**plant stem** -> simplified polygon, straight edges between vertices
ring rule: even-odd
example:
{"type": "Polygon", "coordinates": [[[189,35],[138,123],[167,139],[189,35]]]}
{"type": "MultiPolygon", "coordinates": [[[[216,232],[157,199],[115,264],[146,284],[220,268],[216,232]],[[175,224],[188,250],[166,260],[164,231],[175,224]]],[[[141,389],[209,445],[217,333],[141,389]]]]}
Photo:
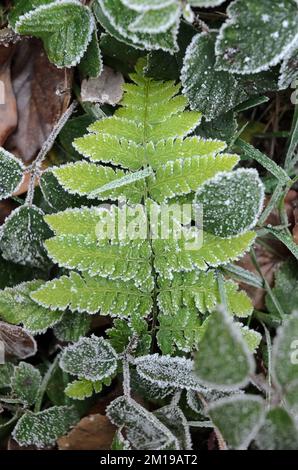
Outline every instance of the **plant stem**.
{"type": "Polygon", "coordinates": [[[57,367],[60,356],[60,354],[58,354],[49,368],[44,377],[40,387],[37,399],[35,404],[34,411],[35,412],[39,412],[41,409],[43,398],[50,380],[52,377],[57,367]]]}

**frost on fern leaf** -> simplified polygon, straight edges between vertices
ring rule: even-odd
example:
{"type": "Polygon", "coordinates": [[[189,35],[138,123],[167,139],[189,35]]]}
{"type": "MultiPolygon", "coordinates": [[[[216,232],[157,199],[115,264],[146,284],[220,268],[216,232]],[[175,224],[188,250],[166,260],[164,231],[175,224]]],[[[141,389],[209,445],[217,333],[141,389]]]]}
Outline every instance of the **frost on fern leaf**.
{"type": "MultiPolygon", "coordinates": [[[[66,191],[106,202],[103,206],[68,210],[47,216],[46,221],[56,236],[46,241],[46,248],[50,257],[62,267],[76,271],[44,284],[31,297],[43,306],[63,310],[68,307],[72,311],[107,314],[127,318],[134,314],[144,317],[149,316],[153,305],[160,309],[160,330],[158,340],[162,350],[172,354],[174,346],[187,351],[196,346],[202,321],[199,314],[211,312],[219,301],[216,268],[240,257],[253,243],[256,234],[251,231],[257,220],[262,205],[263,191],[257,174],[244,170],[233,171],[239,160],[237,155],[225,153],[225,143],[217,140],[208,140],[190,135],[200,123],[201,113],[187,110],[187,99],[179,94],[180,86],[172,82],[158,82],[144,76],[143,69],[145,62],[141,59],[131,77],[131,82],[124,85],[124,96],[120,106],[112,117],[105,118],[92,124],[87,135],[75,140],[74,146],[87,160],[69,164],[53,169],[54,176],[66,191]],[[224,193],[225,175],[229,176],[231,207],[226,212],[230,221],[242,215],[242,225],[233,225],[232,233],[213,229],[214,208],[207,213],[212,231],[204,232],[192,223],[199,202],[208,204],[217,180],[224,193]],[[190,214],[180,219],[173,210],[185,196],[190,205],[190,214]],[[245,204],[239,186],[240,178],[249,179],[249,204],[245,204]],[[166,237],[159,230],[165,226],[162,216],[164,208],[170,208],[166,237]],[[176,321],[181,325],[181,332],[168,339],[176,321]],[[202,244],[189,249],[189,241],[196,238],[204,240],[202,244]],[[108,229],[102,237],[108,219],[113,221],[113,230],[108,229]],[[118,228],[125,219],[125,231],[118,228]],[[180,229],[181,237],[176,237],[176,229],[180,229]],[[153,209],[158,218],[151,218],[153,209]],[[182,318],[186,310],[188,321],[182,318]],[[193,334],[188,333],[190,324],[193,334]],[[136,230],[136,219],[140,223],[136,230]]],[[[224,286],[230,311],[240,317],[251,314],[251,305],[245,294],[238,292],[232,281],[225,281],[224,286]]]]}

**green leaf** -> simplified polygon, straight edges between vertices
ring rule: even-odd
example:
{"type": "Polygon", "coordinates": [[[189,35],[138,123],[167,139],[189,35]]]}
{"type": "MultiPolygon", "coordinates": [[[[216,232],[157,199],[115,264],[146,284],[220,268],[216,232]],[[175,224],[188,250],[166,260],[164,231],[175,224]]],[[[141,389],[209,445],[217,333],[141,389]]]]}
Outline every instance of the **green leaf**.
{"type": "Polygon", "coordinates": [[[256,73],[269,68],[277,64],[283,57],[294,45],[297,40],[297,25],[298,17],[297,4],[295,0],[252,0],[248,2],[241,0],[236,0],[230,4],[227,10],[229,18],[222,27],[216,43],[217,67],[230,72],[243,73],[256,73]],[[251,34],[246,34],[248,30],[251,34]]]}
{"type": "Polygon", "coordinates": [[[298,75],[298,47],[297,45],[293,50],[290,50],[286,56],[285,56],[281,66],[279,80],[278,84],[280,89],[285,89],[289,87],[294,81],[298,75]]]}
{"type": "Polygon", "coordinates": [[[61,406],[54,406],[38,413],[26,412],[19,420],[13,432],[13,437],[20,446],[25,446],[34,445],[40,448],[53,445],[59,437],[67,433],[71,426],[74,426],[79,419],[79,417],[76,411],[73,407],[61,406]]]}
{"type": "Polygon", "coordinates": [[[38,305],[30,298],[30,294],[40,287],[44,283],[38,280],[20,284],[12,288],[7,288],[1,291],[0,292],[0,317],[8,323],[17,325],[22,324],[26,330],[34,334],[41,334],[61,320],[62,313],[57,311],[51,311],[38,305]]]}
{"type": "Polygon", "coordinates": [[[209,121],[230,110],[252,97],[277,88],[276,79],[275,75],[271,71],[256,75],[248,75],[244,76],[231,74],[229,71],[218,71],[215,66],[216,57],[214,51],[216,36],[215,32],[196,34],[198,35],[194,36],[186,51],[181,74],[181,79],[183,87],[183,93],[188,97],[191,108],[201,111],[208,121],[209,121]]]}
{"type": "Polygon", "coordinates": [[[84,114],[70,119],[69,119],[65,125],[62,129],[59,135],[59,139],[61,144],[63,148],[67,153],[68,160],[75,160],[82,159],[78,152],[74,149],[73,141],[83,135],[90,124],[96,119],[88,114],[84,114]]]}
{"type": "Polygon", "coordinates": [[[207,7],[205,8],[214,7],[220,5],[222,2],[223,4],[225,0],[189,0],[188,3],[193,6],[198,7],[207,7]]]}
{"type": "Polygon", "coordinates": [[[0,182],[0,200],[10,197],[19,188],[23,181],[23,174],[24,168],[21,162],[15,158],[12,154],[0,147],[0,163],[1,167],[0,182]]]}
{"type": "Polygon", "coordinates": [[[169,429],[151,413],[144,408],[132,399],[123,396],[116,399],[107,407],[107,415],[112,422],[114,424],[121,428],[123,425],[126,431],[127,438],[136,450],[158,450],[170,448],[178,449],[178,444],[176,439],[169,429]]]}
{"type": "Polygon", "coordinates": [[[27,35],[33,35],[42,39],[50,61],[59,67],[71,67],[78,64],[86,51],[91,38],[94,27],[94,21],[91,12],[88,8],[74,0],[64,0],[63,2],[55,1],[40,6],[19,17],[15,24],[14,28],[17,33],[27,35]]]}
{"type": "Polygon", "coordinates": [[[152,198],[160,203],[172,197],[189,193],[196,190],[207,180],[221,171],[229,171],[238,163],[239,159],[238,155],[226,154],[220,154],[215,156],[204,156],[181,159],[174,161],[170,161],[164,165],[158,167],[155,176],[150,178],[149,185],[149,191],[152,198]]]}
{"type": "Polygon", "coordinates": [[[102,200],[109,199],[116,199],[122,196],[135,203],[139,203],[142,197],[144,191],[144,187],[142,183],[142,178],[130,182],[127,178],[122,170],[115,170],[111,168],[85,162],[77,162],[75,163],[67,164],[54,169],[52,171],[64,189],[73,194],[77,194],[81,196],[87,196],[89,199],[94,198],[98,198],[102,200]],[[117,185],[121,178],[123,179],[121,184],[117,185]]]}
{"type": "Polygon", "coordinates": [[[234,236],[246,232],[255,226],[263,208],[264,196],[264,187],[255,169],[245,169],[241,168],[233,172],[223,173],[219,173],[213,178],[203,184],[196,193],[195,202],[203,209],[203,225],[204,231],[212,233],[217,236],[224,237],[234,236]]]}
{"type": "Polygon", "coordinates": [[[197,377],[194,372],[194,362],[183,357],[171,357],[166,355],[160,356],[157,353],[152,355],[148,355],[136,358],[135,362],[138,374],[145,379],[152,383],[156,384],[161,388],[165,388],[169,386],[188,390],[191,389],[204,392],[205,388],[197,377]]]}
{"type": "Polygon", "coordinates": [[[91,397],[93,393],[93,385],[91,381],[84,379],[80,379],[82,380],[77,380],[69,384],[65,390],[65,394],[72,399],[83,400],[86,398],[91,397]]]}
{"type": "MultiPolygon", "coordinates": [[[[49,255],[54,261],[69,269],[77,269],[81,271],[86,271],[92,276],[97,274],[111,280],[121,279],[133,281],[137,287],[150,291],[153,287],[150,262],[151,250],[149,242],[141,239],[133,240],[129,243],[123,243],[122,240],[110,240],[106,238],[101,239],[101,235],[97,236],[97,229],[101,223],[105,224],[105,214],[93,208],[78,211],[74,210],[68,210],[64,212],[53,215],[47,216],[46,220],[54,231],[56,232],[57,236],[48,240],[45,244],[49,255]],[[74,232],[78,232],[84,223],[84,227],[79,234],[74,232]]],[[[117,210],[114,214],[118,214],[117,210]]]]}
{"type": "Polygon", "coordinates": [[[54,333],[59,341],[68,342],[76,342],[89,331],[91,324],[91,319],[89,315],[81,313],[79,314],[74,314],[70,312],[65,312],[62,317],[61,321],[54,326],[54,333]]]}
{"type": "Polygon", "coordinates": [[[93,31],[92,38],[82,59],[79,65],[79,69],[81,73],[84,77],[95,78],[99,77],[103,69],[103,65],[102,58],[97,35],[97,31],[93,31]]]}
{"type": "Polygon", "coordinates": [[[31,298],[41,305],[48,307],[53,310],[58,309],[64,311],[68,306],[71,311],[85,312],[94,314],[100,311],[101,315],[111,315],[128,317],[135,312],[138,312],[140,316],[146,316],[151,310],[152,301],[149,293],[143,292],[137,289],[132,281],[128,282],[120,281],[114,281],[98,277],[92,277],[87,275],[81,276],[73,271],[69,277],[63,276],[58,279],[48,282],[36,291],[31,294],[31,298]]]}
{"type": "Polygon", "coordinates": [[[11,362],[7,362],[4,364],[0,364],[0,389],[6,388],[10,388],[11,386],[11,377],[13,376],[14,370],[14,366],[11,362]]]}
{"type": "Polygon", "coordinates": [[[238,450],[241,449],[246,449],[257,433],[263,421],[265,409],[262,398],[254,395],[234,395],[234,396],[223,398],[213,403],[209,406],[207,411],[214,424],[222,434],[223,438],[230,448],[238,450]]]}
{"type": "Polygon", "coordinates": [[[146,33],[151,33],[156,34],[165,32],[177,22],[180,16],[181,11],[179,5],[175,3],[173,3],[165,7],[157,10],[150,9],[142,12],[129,26],[129,30],[133,32],[146,33]]]}
{"type": "Polygon", "coordinates": [[[31,267],[44,268],[50,264],[43,245],[44,240],[48,238],[53,234],[43,219],[43,213],[38,207],[23,205],[12,212],[10,216],[6,218],[5,224],[3,226],[0,241],[0,248],[5,259],[12,262],[31,267]]]}
{"type": "Polygon", "coordinates": [[[283,322],[282,326],[278,329],[273,348],[272,361],[272,373],[275,381],[286,397],[287,393],[289,392],[290,405],[297,408],[297,396],[294,402],[293,399],[294,397],[292,388],[297,386],[298,378],[298,352],[297,354],[298,344],[297,340],[298,336],[298,313],[296,312],[283,322]]]}
{"type": "Polygon", "coordinates": [[[241,152],[245,158],[250,158],[256,161],[279,180],[282,183],[288,183],[290,179],[287,173],[277,164],[275,162],[248,143],[240,139],[239,138],[236,142],[237,147],[241,150],[241,152]]]}
{"type": "Polygon", "coordinates": [[[201,383],[216,389],[223,390],[234,390],[244,386],[248,383],[255,366],[252,355],[249,352],[247,346],[242,337],[238,328],[233,323],[230,317],[223,310],[212,313],[208,320],[208,324],[204,335],[200,343],[199,350],[196,355],[196,373],[201,383]]]}
{"type": "Polygon", "coordinates": [[[298,261],[298,247],[296,243],[294,242],[293,238],[289,232],[288,230],[280,230],[273,228],[266,227],[266,231],[282,242],[295,257],[298,261]]]}
{"type": "MultiPolygon", "coordinates": [[[[166,315],[174,315],[179,309],[184,307],[189,311],[193,310],[197,313],[199,312],[203,314],[214,311],[216,305],[220,303],[220,296],[217,277],[215,272],[210,269],[208,272],[196,272],[174,273],[172,279],[161,279],[159,282],[159,291],[158,300],[161,311],[166,315]]],[[[248,317],[252,312],[252,305],[250,300],[244,291],[239,291],[237,284],[230,280],[224,282],[225,293],[229,312],[239,317],[248,317]]]]}
{"type": "Polygon", "coordinates": [[[178,26],[177,22],[165,32],[152,34],[148,33],[137,33],[130,30],[130,26],[136,19],[139,15],[139,13],[126,7],[120,0],[96,0],[94,7],[95,14],[98,20],[109,33],[117,39],[128,44],[141,49],[153,50],[162,49],[171,53],[175,52],[178,48],[176,39],[178,26]]]}
{"type": "Polygon", "coordinates": [[[113,323],[113,328],[108,329],[106,332],[109,339],[110,343],[117,353],[121,353],[125,350],[134,334],[138,339],[138,343],[135,352],[136,355],[142,355],[148,353],[150,348],[151,340],[151,336],[148,331],[148,325],[146,320],[139,318],[138,314],[133,314],[129,322],[125,320],[119,319],[115,319],[113,323]]]}
{"type": "Polygon", "coordinates": [[[256,437],[256,445],[262,450],[296,450],[298,445],[298,431],[293,419],[284,408],[279,407],[275,407],[268,412],[264,423],[256,437]]]}
{"type": "Polygon", "coordinates": [[[86,197],[82,197],[78,195],[74,194],[70,194],[69,192],[65,191],[58,181],[52,170],[46,170],[40,178],[40,187],[44,197],[47,202],[51,208],[55,211],[64,210],[70,207],[74,207],[87,206],[92,203],[86,197]]]}
{"type": "MultiPolygon", "coordinates": [[[[277,300],[285,314],[290,314],[294,312],[297,308],[298,300],[298,279],[297,264],[295,260],[289,260],[291,261],[284,262],[279,268],[275,274],[275,283],[272,289],[272,293],[277,300]]],[[[265,299],[267,308],[270,313],[277,316],[279,315],[275,305],[272,300],[270,296],[267,294],[265,299]]]]}
{"type": "Polygon", "coordinates": [[[176,437],[178,444],[177,448],[180,450],[188,450],[192,449],[192,445],[190,433],[188,424],[186,419],[183,413],[179,407],[175,405],[169,405],[158,409],[154,414],[172,433],[176,437]]]}
{"type": "Polygon", "coordinates": [[[60,361],[60,366],[64,371],[77,376],[81,379],[91,380],[93,382],[98,381],[111,376],[115,372],[117,365],[117,354],[111,346],[108,341],[93,335],[89,338],[85,337],[80,339],[78,342],[73,345],[66,347],[63,352],[60,361]]]}
{"type": "Polygon", "coordinates": [[[14,368],[14,373],[11,379],[11,385],[12,391],[15,397],[20,400],[26,406],[30,406],[34,404],[37,398],[39,390],[41,383],[41,375],[39,371],[29,363],[20,362],[18,366],[14,368]]]}
{"type": "Polygon", "coordinates": [[[202,238],[203,244],[199,249],[189,249],[188,242],[185,238],[174,240],[167,240],[159,239],[153,240],[153,248],[155,256],[154,262],[156,270],[160,275],[168,278],[171,277],[173,272],[186,271],[197,269],[206,271],[210,267],[216,267],[231,260],[235,260],[248,251],[255,238],[255,232],[248,232],[231,238],[223,238],[217,237],[209,233],[204,233],[202,238]]]}
{"type": "Polygon", "coordinates": [[[208,137],[214,139],[220,139],[225,141],[229,144],[233,140],[237,130],[238,126],[235,116],[237,115],[233,111],[229,111],[229,112],[222,114],[216,118],[211,121],[207,121],[203,118],[202,122],[197,130],[196,129],[196,134],[204,138],[208,137]]]}

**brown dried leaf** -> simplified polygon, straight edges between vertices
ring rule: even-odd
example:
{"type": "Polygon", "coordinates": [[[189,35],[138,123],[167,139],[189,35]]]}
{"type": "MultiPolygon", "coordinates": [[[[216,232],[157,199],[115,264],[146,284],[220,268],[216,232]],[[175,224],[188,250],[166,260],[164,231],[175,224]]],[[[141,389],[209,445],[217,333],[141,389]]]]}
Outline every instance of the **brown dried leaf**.
{"type": "MultiPolygon", "coordinates": [[[[49,62],[40,41],[35,39],[23,40],[14,45],[14,51],[11,60],[11,81],[17,105],[18,123],[16,130],[7,138],[4,144],[5,148],[21,158],[25,164],[32,161],[49,135],[54,125],[67,108],[70,100],[71,72],[65,69],[59,69],[49,62]]],[[[8,103],[5,113],[1,113],[5,123],[13,105],[8,103]]]]}
{"type": "Polygon", "coordinates": [[[98,78],[93,79],[83,80],[81,89],[81,93],[82,101],[89,102],[94,102],[102,104],[106,103],[115,106],[121,99],[123,95],[123,91],[122,87],[124,83],[124,79],[121,73],[107,66],[104,66],[103,70],[101,74],[98,78]]]}
{"type": "Polygon", "coordinates": [[[11,63],[15,50],[15,46],[13,45],[8,47],[3,45],[0,48],[0,145],[2,147],[7,138],[15,129],[17,125],[17,106],[11,80],[11,63]]]}
{"type": "Polygon", "coordinates": [[[109,450],[111,446],[116,429],[116,427],[111,423],[107,417],[100,414],[95,414],[83,418],[67,435],[58,439],[57,443],[60,450],[109,450]]]}
{"type": "Polygon", "coordinates": [[[23,328],[0,321],[0,340],[4,342],[5,350],[5,354],[16,356],[21,359],[24,359],[32,356],[36,354],[37,349],[37,345],[35,340],[33,336],[24,330],[23,328]]]}

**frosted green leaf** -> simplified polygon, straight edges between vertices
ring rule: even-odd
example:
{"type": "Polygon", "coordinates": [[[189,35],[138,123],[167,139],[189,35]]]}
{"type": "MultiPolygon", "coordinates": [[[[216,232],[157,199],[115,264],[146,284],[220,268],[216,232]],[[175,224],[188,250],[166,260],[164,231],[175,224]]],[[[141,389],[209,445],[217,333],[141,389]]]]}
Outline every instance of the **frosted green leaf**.
{"type": "Polygon", "coordinates": [[[41,286],[43,282],[38,280],[29,282],[22,283],[12,288],[7,288],[0,291],[0,317],[8,323],[17,325],[22,324],[26,330],[34,334],[41,334],[61,320],[62,313],[57,311],[52,312],[47,309],[40,306],[31,300],[30,294],[41,286]]]}
{"type": "Polygon", "coordinates": [[[174,23],[178,21],[181,13],[179,5],[180,4],[174,3],[161,9],[155,10],[149,10],[145,11],[132,22],[129,26],[129,30],[134,32],[147,33],[154,33],[152,34],[161,33],[167,31],[174,23]]]}
{"type": "Polygon", "coordinates": [[[176,2],[176,0],[121,0],[121,1],[125,6],[138,12],[142,12],[152,10],[159,10],[168,6],[176,2]]]}
{"type": "Polygon", "coordinates": [[[20,362],[18,366],[14,368],[14,373],[11,379],[11,385],[12,391],[15,397],[21,401],[25,406],[30,406],[34,404],[37,398],[39,390],[41,383],[41,375],[38,369],[37,369],[30,364],[24,362],[20,362]]]}
{"type": "MultiPolygon", "coordinates": [[[[194,157],[206,158],[198,163],[202,163],[208,160],[207,157],[214,157],[225,149],[226,145],[223,141],[200,138],[195,136],[191,137],[163,140],[158,142],[154,145],[149,143],[145,148],[146,153],[149,163],[155,170],[162,165],[164,165],[171,161],[190,159],[192,162],[194,157]]],[[[228,159],[228,155],[221,155],[224,160],[228,159]]],[[[213,159],[219,163],[217,159],[213,159]]]]}
{"type": "Polygon", "coordinates": [[[117,199],[122,196],[127,198],[129,201],[137,203],[142,199],[144,188],[141,178],[131,182],[128,180],[124,179],[125,173],[121,170],[117,170],[107,167],[80,161],[81,162],[72,163],[61,166],[52,170],[57,179],[64,189],[73,194],[76,194],[90,198],[98,198],[102,200],[109,199],[117,199]],[[118,187],[117,182],[123,178],[118,187]]]}
{"type": "Polygon", "coordinates": [[[247,385],[255,367],[252,354],[250,353],[246,344],[239,330],[228,315],[223,310],[212,313],[208,320],[208,324],[204,335],[200,343],[199,350],[196,355],[196,373],[200,382],[215,389],[224,390],[234,390],[247,385]]]}
{"type": "Polygon", "coordinates": [[[295,257],[297,260],[298,258],[298,247],[293,238],[288,232],[287,230],[279,230],[275,228],[272,228],[266,227],[266,231],[271,234],[283,243],[295,257]]]}
{"type": "Polygon", "coordinates": [[[298,442],[298,431],[293,419],[284,408],[279,407],[275,407],[268,412],[264,423],[260,429],[258,434],[255,439],[258,447],[262,450],[297,450],[298,442]]]}
{"type": "Polygon", "coordinates": [[[0,389],[6,388],[10,388],[11,386],[11,378],[14,372],[14,366],[12,363],[8,362],[4,363],[6,364],[0,364],[0,389]]]}
{"type": "Polygon", "coordinates": [[[233,109],[238,105],[253,96],[257,96],[266,91],[276,89],[276,82],[274,74],[270,72],[254,75],[241,76],[232,74],[225,71],[219,71],[215,69],[215,58],[214,48],[216,36],[216,32],[198,34],[194,36],[186,51],[181,72],[181,79],[183,87],[183,92],[189,100],[191,109],[195,109],[201,111],[208,121],[209,121],[233,109]]]}
{"type": "Polygon", "coordinates": [[[205,390],[205,388],[197,377],[194,372],[194,362],[183,357],[171,357],[166,355],[160,356],[156,354],[138,357],[135,361],[139,375],[150,382],[155,383],[161,388],[172,386],[183,389],[191,389],[199,391],[205,390]]]}
{"type": "Polygon", "coordinates": [[[25,14],[29,12],[42,5],[48,4],[53,2],[55,0],[15,0],[11,3],[13,3],[12,7],[9,13],[9,22],[12,27],[15,27],[15,25],[19,18],[25,14]]]}
{"type": "MultiPolygon", "coordinates": [[[[193,310],[204,314],[208,312],[212,312],[220,301],[220,297],[217,277],[213,270],[206,272],[198,272],[174,273],[172,279],[159,279],[159,294],[158,298],[159,306],[162,312],[167,315],[174,315],[179,309],[184,307],[189,311],[193,310]]],[[[239,317],[248,317],[252,312],[252,304],[246,293],[238,290],[238,285],[232,281],[229,280],[224,282],[224,286],[229,312],[239,317]]]]}
{"type": "Polygon", "coordinates": [[[285,57],[282,63],[280,71],[279,82],[278,80],[279,89],[285,89],[291,85],[298,76],[298,45],[296,45],[285,57]]]}
{"type": "Polygon", "coordinates": [[[92,38],[82,59],[79,65],[79,69],[81,73],[84,77],[95,78],[99,77],[103,69],[103,65],[102,58],[96,31],[93,31],[92,38]]]}
{"type": "Polygon", "coordinates": [[[165,240],[159,239],[153,240],[153,249],[155,256],[154,262],[156,271],[163,277],[171,278],[173,272],[177,272],[185,270],[190,271],[197,269],[206,271],[210,267],[215,267],[226,263],[230,260],[235,260],[248,251],[255,238],[255,232],[249,232],[230,238],[223,238],[217,237],[209,233],[203,233],[203,245],[198,249],[189,249],[189,246],[185,238],[174,240],[165,240]]]}
{"type": "Polygon", "coordinates": [[[175,437],[167,427],[151,413],[144,408],[132,399],[123,396],[116,399],[106,409],[108,418],[117,426],[125,428],[127,438],[132,445],[134,449],[141,450],[158,450],[170,448],[178,449],[178,443],[175,437]]]}
{"type": "Polygon", "coordinates": [[[81,338],[78,342],[65,348],[60,359],[60,366],[64,371],[83,379],[91,380],[92,382],[101,380],[112,375],[115,372],[117,364],[117,354],[108,341],[93,335],[89,338],[85,337],[81,338]]]}
{"type": "Polygon", "coordinates": [[[119,0],[96,0],[95,7],[95,13],[98,20],[111,35],[122,41],[141,49],[153,50],[160,49],[172,53],[178,50],[177,39],[178,25],[176,23],[165,32],[152,34],[148,33],[138,33],[130,31],[129,26],[139,15],[139,13],[127,7],[119,0]]]}
{"type": "Polygon", "coordinates": [[[154,412],[155,416],[169,429],[176,438],[178,443],[177,450],[188,450],[192,449],[191,437],[188,424],[186,419],[182,411],[178,406],[174,405],[169,405],[161,408],[154,412]]]}
{"type": "Polygon", "coordinates": [[[38,7],[30,11],[19,17],[15,24],[14,28],[17,33],[27,35],[33,35],[42,39],[50,61],[59,67],[72,67],[79,63],[84,54],[91,39],[94,26],[94,21],[90,9],[79,3],[75,0],[63,0],[62,2],[56,1],[38,7]]]}
{"type": "MultiPolygon", "coordinates": [[[[133,280],[136,286],[149,291],[153,288],[150,259],[151,255],[151,248],[149,240],[141,238],[127,242],[124,238],[125,243],[114,234],[104,233],[98,233],[96,229],[106,223],[105,215],[112,216],[109,220],[114,221],[117,229],[121,215],[120,211],[114,206],[108,213],[95,209],[68,210],[60,213],[46,216],[46,220],[57,236],[46,241],[46,245],[49,255],[54,261],[65,267],[82,271],[86,271],[91,275],[99,275],[112,279],[133,280]]],[[[127,215],[127,222],[129,225],[130,219],[127,215]]]]}
{"type": "Polygon", "coordinates": [[[118,429],[115,434],[111,447],[111,450],[131,450],[131,448],[130,444],[124,437],[120,429],[118,429]]]}
{"type": "Polygon", "coordinates": [[[234,395],[234,396],[223,398],[213,403],[209,406],[207,411],[214,424],[222,434],[223,438],[230,448],[237,450],[246,449],[254,438],[263,421],[265,408],[263,399],[254,395],[234,395]]]}
{"type": "Polygon", "coordinates": [[[138,337],[138,343],[134,354],[141,355],[148,353],[151,343],[151,336],[148,330],[148,325],[147,321],[142,318],[139,318],[138,314],[133,314],[129,322],[125,320],[119,319],[115,319],[113,323],[113,328],[108,329],[106,332],[109,339],[111,345],[113,346],[117,353],[121,353],[125,350],[133,336],[134,335],[138,337]]]}
{"type": "Polygon", "coordinates": [[[64,406],[54,406],[38,413],[26,412],[19,420],[13,432],[13,437],[20,446],[28,446],[33,445],[42,448],[48,446],[54,445],[57,439],[68,432],[71,426],[73,426],[80,420],[76,410],[72,407],[64,406]]]}
{"type": "Polygon", "coordinates": [[[239,159],[238,155],[226,154],[221,154],[214,156],[204,156],[181,159],[174,161],[170,161],[164,165],[158,167],[155,176],[150,177],[149,186],[149,191],[152,198],[158,202],[161,202],[175,196],[189,193],[195,190],[207,180],[221,171],[229,171],[238,163],[239,159]]]}
{"type": "Polygon", "coordinates": [[[2,251],[2,255],[6,260],[32,267],[45,268],[49,263],[43,244],[44,240],[48,238],[53,234],[43,219],[43,214],[42,210],[35,206],[31,206],[23,205],[12,212],[10,216],[6,218],[4,226],[3,224],[0,242],[0,247],[2,251]]]}
{"type": "Polygon", "coordinates": [[[68,342],[74,342],[78,341],[81,337],[86,335],[90,328],[91,324],[91,319],[89,315],[81,313],[79,314],[75,314],[71,312],[65,312],[60,322],[55,325],[53,330],[55,335],[59,341],[68,342]]]}
{"type": "Polygon", "coordinates": [[[63,188],[58,181],[52,170],[45,170],[40,179],[40,187],[44,197],[46,201],[49,205],[55,211],[60,210],[64,210],[71,207],[76,207],[85,206],[92,203],[87,197],[83,197],[76,194],[71,194],[65,190],[63,188]]]}
{"type": "Polygon", "coordinates": [[[54,309],[64,310],[69,307],[71,311],[86,312],[92,314],[98,313],[100,310],[101,315],[108,315],[128,317],[134,312],[138,312],[140,316],[146,316],[151,310],[152,302],[150,294],[142,292],[136,288],[133,282],[114,281],[98,277],[91,277],[87,275],[81,277],[79,274],[72,272],[69,277],[63,276],[56,280],[50,281],[31,294],[31,298],[41,305],[54,309]]]}
{"type": "Polygon", "coordinates": [[[0,181],[0,200],[10,197],[15,191],[19,188],[23,181],[23,174],[24,168],[20,161],[15,158],[12,154],[0,147],[0,164],[1,168],[0,181]]]}
{"type": "Polygon", "coordinates": [[[297,27],[298,15],[297,4],[295,0],[251,0],[248,2],[241,0],[236,0],[228,6],[227,13],[229,17],[222,27],[216,43],[217,67],[230,72],[243,73],[256,73],[269,68],[277,64],[294,45],[297,40],[297,27]]]}
{"type": "Polygon", "coordinates": [[[275,381],[284,392],[291,389],[292,384],[297,384],[298,378],[298,352],[297,354],[298,346],[298,313],[296,312],[283,321],[282,326],[278,329],[273,348],[272,361],[272,371],[275,381]]]}
{"type": "Polygon", "coordinates": [[[223,173],[218,173],[214,178],[207,181],[200,187],[196,194],[195,202],[203,208],[203,227],[205,231],[221,237],[228,237],[238,235],[247,231],[255,226],[262,211],[264,199],[264,187],[255,169],[239,169],[233,172],[223,173]]]}
{"type": "Polygon", "coordinates": [[[73,382],[69,384],[68,385],[65,390],[65,394],[70,398],[78,400],[84,400],[84,399],[92,396],[93,392],[93,385],[91,381],[85,379],[81,379],[73,382]]]}
{"type": "Polygon", "coordinates": [[[241,334],[249,350],[253,353],[255,353],[260,344],[260,343],[262,339],[262,335],[258,332],[254,330],[250,329],[246,326],[241,325],[243,324],[237,323],[237,326],[239,326],[241,334]]]}
{"type": "Polygon", "coordinates": [[[106,134],[92,134],[94,133],[75,139],[73,145],[76,150],[84,156],[89,158],[93,161],[97,162],[112,163],[119,165],[124,168],[128,168],[132,170],[137,170],[144,165],[144,152],[142,148],[133,142],[127,140],[122,137],[119,140],[117,136],[113,136],[106,134]]]}
{"type": "Polygon", "coordinates": [[[201,322],[196,311],[185,308],[181,308],[172,315],[159,313],[158,319],[159,325],[157,335],[157,342],[162,353],[166,355],[173,355],[177,348],[181,351],[190,352],[197,349],[200,337],[201,327],[201,322]]]}
{"type": "MultiPolygon", "coordinates": [[[[272,289],[275,298],[276,298],[284,313],[289,315],[294,312],[297,308],[298,302],[298,277],[297,266],[295,260],[290,260],[283,263],[278,269],[275,274],[275,283],[272,289]]],[[[269,312],[273,315],[278,316],[279,314],[277,309],[269,295],[267,294],[265,299],[266,301],[266,306],[269,312]]]]}

